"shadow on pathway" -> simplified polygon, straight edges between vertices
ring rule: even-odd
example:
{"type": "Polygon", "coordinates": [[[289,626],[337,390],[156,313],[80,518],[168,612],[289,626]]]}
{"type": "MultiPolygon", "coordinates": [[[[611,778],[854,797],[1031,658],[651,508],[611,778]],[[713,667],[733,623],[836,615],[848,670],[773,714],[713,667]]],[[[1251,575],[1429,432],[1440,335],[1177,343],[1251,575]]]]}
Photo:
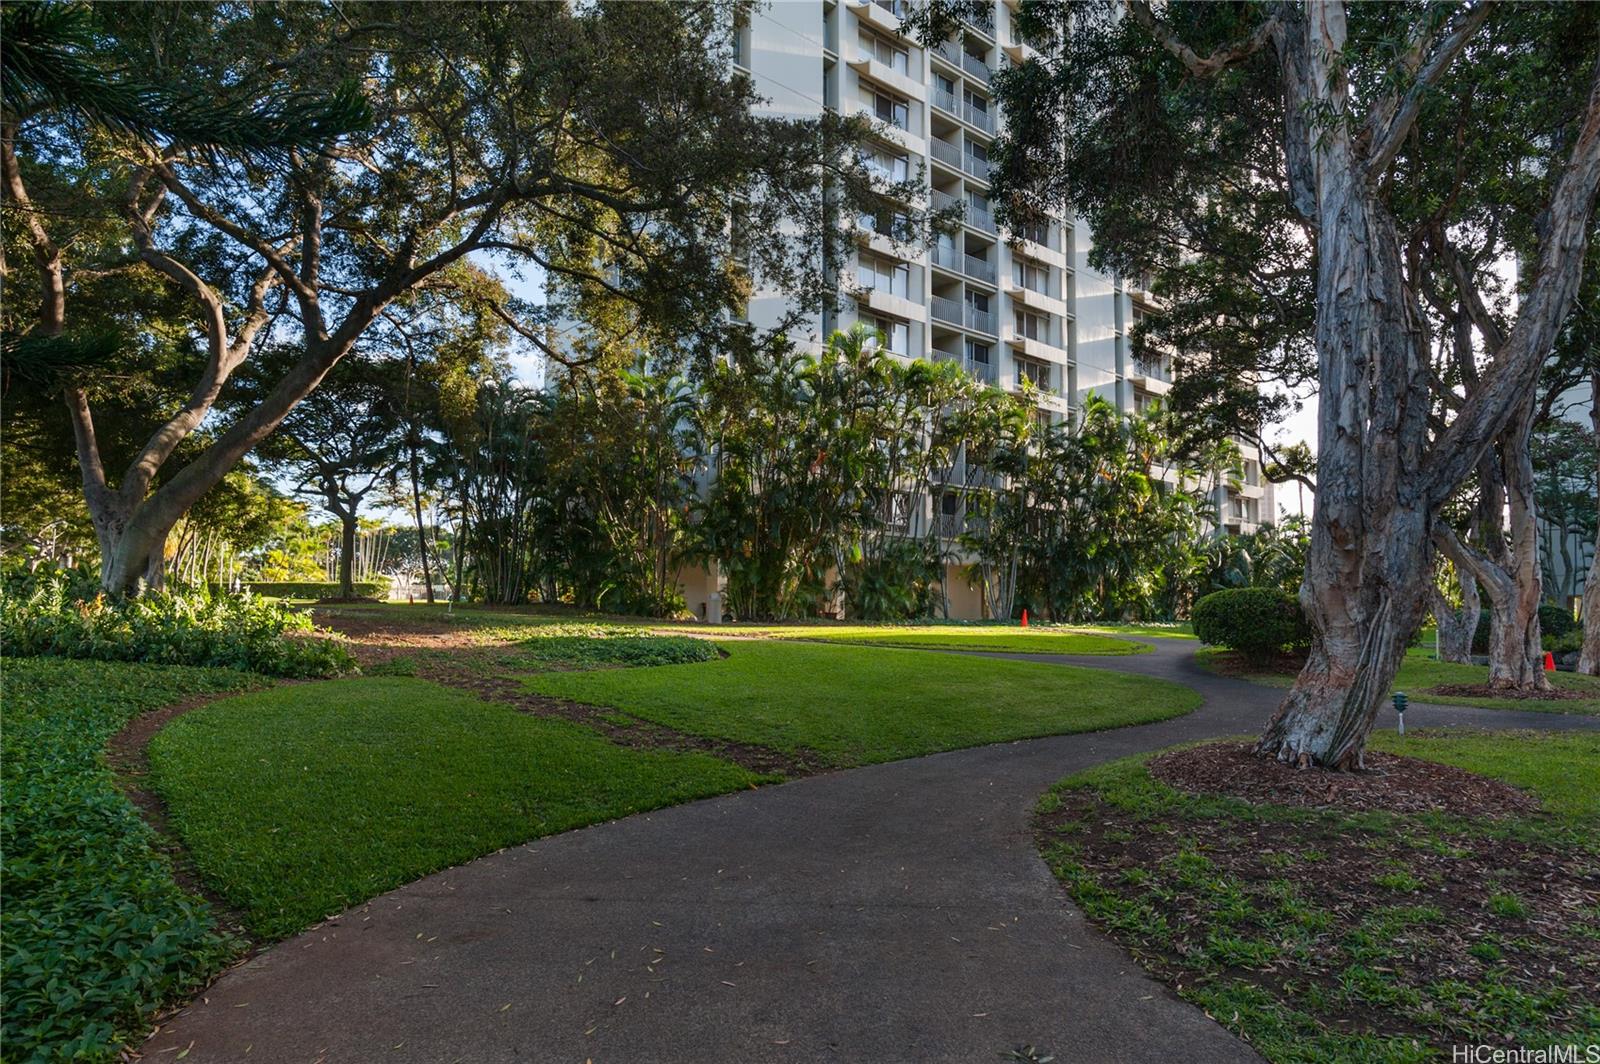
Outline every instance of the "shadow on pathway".
{"type": "MultiPolygon", "coordinates": [[[[512,848],[405,886],[275,947],[223,977],[144,1046],[146,1060],[224,1061],[609,1062],[975,1062],[999,1060],[1028,1043],[1062,1061],[1257,1060],[1249,1047],[1143,974],[1126,953],[1093,931],[1070,905],[1034,850],[1029,821],[1035,797],[1059,777],[1105,760],[1188,740],[1260,730],[1282,692],[1203,672],[1192,661],[1193,641],[1152,640],[1151,654],[1109,658],[994,654],[1148,674],[1188,684],[1206,696],[1203,707],[1186,717],[1150,725],[989,746],[830,774],[644,814],[512,848]]],[[[1557,728],[1600,724],[1583,718],[1415,705],[1411,723],[1557,728]]]]}

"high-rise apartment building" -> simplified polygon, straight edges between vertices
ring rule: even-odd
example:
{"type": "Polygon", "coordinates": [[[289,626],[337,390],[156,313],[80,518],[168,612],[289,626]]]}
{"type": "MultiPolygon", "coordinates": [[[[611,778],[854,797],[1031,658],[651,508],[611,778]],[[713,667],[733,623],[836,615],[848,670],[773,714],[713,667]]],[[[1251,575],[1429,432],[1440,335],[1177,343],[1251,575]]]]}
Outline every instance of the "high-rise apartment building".
{"type": "MultiPolygon", "coordinates": [[[[1132,332],[1143,315],[1160,311],[1151,292],[1088,267],[1088,226],[1065,214],[1030,232],[1011,234],[997,227],[990,199],[990,152],[1004,120],[991,94],[991,74],[1007,63],[1021,63],[1034,49],[1015,28],[1013,0],[1001,0],[938,47],[924,47],[902,30],[905,0],[776,0],[734,31],[733,63],[753,79],[764,113],[793,118],[815,117],[825,109],[873,118],[878,130],[866,162],[894,183],[923,175],[928,208],[960,207],[964,224],[929,247],[897,244],[877,218],[857,219],[854,260],[840,282],[843,310],[816,313],[789,337],[817,349],[833,331],[864,322],[882,331],[890,350],[901,357],[956,361],[974,376],[1001,388],[1020,390],[1024,379],[1034,385],[1042,419],[1070,418],[1090,394],[1098,394],[1126,412],[1138,411],[1171,388],[1172,361],[1167,354],[1135,345],[1132,332]]],[[[1244,471],[1237,490],[1219,484],[1212,495],[1225,530],[1246,533],[1274,519],[1273,495],[1256,448],[1243,444],[1244,471]]],[[[795,308],[781,292],[757,292],[746,313],[757,327],[771,327],[795,308]]],[[[685,573],[684,590],[692,610],[715,616],[717,573],[685,573]]],[[[982,596],[957,576],[951,565],[952,613],[968,619],[983,616],[982,596]]],[[[932,499],[932,510],[912,522],[960,520],[960,501],[932,499]]]]}

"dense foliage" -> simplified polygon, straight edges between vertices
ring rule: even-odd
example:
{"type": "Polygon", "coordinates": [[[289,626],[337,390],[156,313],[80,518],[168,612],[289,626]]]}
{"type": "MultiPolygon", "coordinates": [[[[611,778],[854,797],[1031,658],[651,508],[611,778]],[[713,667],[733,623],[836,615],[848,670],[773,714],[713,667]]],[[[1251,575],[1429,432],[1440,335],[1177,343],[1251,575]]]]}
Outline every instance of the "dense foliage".
{"type": "Polygon", "coordinates": [[[236,670],[8,658],[3,659],[6,722],[0,746],[6,793],[0,837],[6,860],[6,903],[0,917],[4,943],[4,1038],[6,1059],[113,1060],[123,1037],[132,1034],[157,1007],[195,988],[229,959],[235,944],[215,932],[207,905],[179,887],[152,831],[115,785],[102,755],[107,741],[134,716],[191,695],[245,689],[259,682],[236,670]]]}
{"type": "Polygon", "coordinates": [[[1204,643],[1236,651],[1253,660],[1269,659],[1282,651],[1303,649],[1309,645],[1311,636],[1309,626],[1297,600],[1292,596],[1275,589],[1258,587],[1232,589],[1215,592],[1200,599],[1193,608],[1193,625],[1196,636],[1204,643]]]}
{"type": "Polygon", "coordinates": [[[211,594],[205,591],[155,591],[136,599],[112,599],[98,593],[84,596],[82,574],[49,571],[7,581],[0,589],[0,641],[9,657],[42,656],[232,668],[288,677],[333,676],[354,666],[348,651],[333,639],[316,637],[309,616],[286,605],[248,595],[211,594]]]}

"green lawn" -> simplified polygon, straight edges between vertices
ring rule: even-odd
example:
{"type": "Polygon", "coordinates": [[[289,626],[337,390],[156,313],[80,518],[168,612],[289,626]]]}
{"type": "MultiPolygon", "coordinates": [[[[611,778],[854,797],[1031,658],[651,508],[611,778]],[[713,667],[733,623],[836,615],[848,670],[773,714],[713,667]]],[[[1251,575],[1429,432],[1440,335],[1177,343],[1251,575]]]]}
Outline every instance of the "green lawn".
{"type": "Polygon", "coordinates": [[[1066,779],[1040,801],[1037,839],[1046,861],[1090,919],[1134,952],[1144,967],[1276,1063],[1448,1061],[1450,1045],[1536,1046],[1595,1042],[1600,1033],[1600,915],[1591,890],[1600,869],[1599,733],[1465,733],[1449,731],[1375,735],[1375,748],[1455,765],[1518,784],[1540,798],[1545,814],[1498,820],[1260,805],[1222,796],[1184,794],[1149,776],[1144,756],[1113,762],[1066,779]]]}
{"type": "Polygon", "coordinates": [[[807,638],[825,642],[855,645],[1040,654],[1093,655],[1126,655],[1148,652],[1149,646],[1130,640],[1077,631],[1043,628],[976,627],[964,628],[949,626],[906,628],[875,626],[821,634],[794,634],[786,638],[807,638]]]}
{"type": "Polygon", "coordinates": [[[532,676],[526,682],[539,693],[616,709],[687,733],[764,746],[791,753],[815,753],[832,767],[873,763],[980,744],[1150,722],[1185,714],[1200,705],[1200,695],[1177,684],[1092,669],[896,649],[750,640],[723,643],[729,657],[704,664],[532,676]]]}
{"type": "MultiPolygon", "coordinates": [[[[1405,691],[1412,701],[1536,712],[1600,715],[1600,679],[1557,671],[1548,674],[1553,686],[1585,693],[1590,697],[1574,700],[1551,700],[1471,697],[1433,693],[1431,689],[1441,685],[1484,684],[1488,677],[1488,667],[1433,661],[1431,649],[1411,648],[1408,652],[1393,686],[1394,690],[1405,691]]],[[[1290,671],[1241,670],[1240,666],[1230,664],[1225,668],[1219,668],[1232,657],[1231,653],[1214,647],[1202,647],[1197,653],[1197,663],[1211,671],[1222,671],[1269,686],[1288,687],[1293,683],[1294,673],[1290,671]]]]}
{"type": "Polygon", "coordinates": [[[5,902],[0,919],[5,1060],[112,1060],[155,1010],[196,988],[230,959],[238,945],[215,931],[209,907],[177,884],[163,844],[117,787],[103,757],[106,743],[134,716],[190,696],[247,689],[264,681],[233,670],[45,658],[0,658],[4,684],[3,770],[5,793],[0,840],[5,859],[5,902]]]}
{"type": "Polygon", "coordinates": [[[415,678],[372,678],[278,688],[216,703],[177,720],[157,735],[150,749],[153,782],[169,806],[170,820],[210,884],[246,914],[249,929],[265,937],[283,936],[383,891],[500,848],[552,833],[747,786],[756,778],[734,765],[704,755],[626,750],[577,725],[532,716],[415,678]]]}

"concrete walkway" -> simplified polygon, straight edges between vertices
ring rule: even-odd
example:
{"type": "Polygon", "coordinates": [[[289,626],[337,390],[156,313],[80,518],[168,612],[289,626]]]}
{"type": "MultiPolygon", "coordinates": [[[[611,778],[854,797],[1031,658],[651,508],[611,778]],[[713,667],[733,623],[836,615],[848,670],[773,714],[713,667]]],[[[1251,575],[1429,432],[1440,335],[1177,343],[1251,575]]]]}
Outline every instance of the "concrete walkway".
{"type": "MultiPolygon", "coordinates": [[[[1123,951],[1085,925],[1036,854],[1028,825],[1035,797],[1057,779],[1098,762],[1191,739],[1258,731],[1282,692],[1205,673],[1194,664],[1192,641],[1156,640],[1152,654],[1114,659],[1009,655],[1161,676],[1201,690],[1206,704],[1190,716],[1153,725],[991,746],[847,771],[679,806],[534,842],[419,880],[269,950],[219,980],[144,1047],[145,1060],[300,1062],[803,1062],[995,1062],[1025,1043],[1066,1062],[1257,1060],[1248,1047],[1143,974],[1123,951]]],[[[1415,705],[1407,726],[1595,727],[1595,719],[1415,705]]]]}

